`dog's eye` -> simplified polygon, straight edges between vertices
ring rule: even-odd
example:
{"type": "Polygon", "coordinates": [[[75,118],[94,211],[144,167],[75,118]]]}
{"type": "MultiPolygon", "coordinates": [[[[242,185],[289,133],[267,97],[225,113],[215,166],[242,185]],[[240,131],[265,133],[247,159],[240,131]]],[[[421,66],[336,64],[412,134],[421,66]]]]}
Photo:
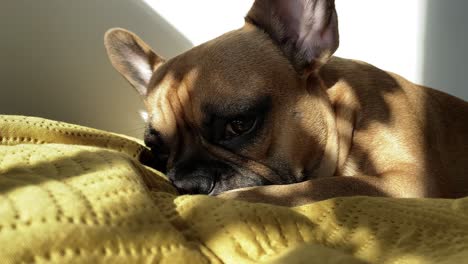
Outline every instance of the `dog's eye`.
{"type": "Polygon", "coordinates": [[[250,133],[255,127],[257,122],[257,118],[254,116],[246,116],[242,117],[239,117],[232,120],[227,123],[225,129],[225,133],[224,137],[225,139],[229,139],[250,133]]]}

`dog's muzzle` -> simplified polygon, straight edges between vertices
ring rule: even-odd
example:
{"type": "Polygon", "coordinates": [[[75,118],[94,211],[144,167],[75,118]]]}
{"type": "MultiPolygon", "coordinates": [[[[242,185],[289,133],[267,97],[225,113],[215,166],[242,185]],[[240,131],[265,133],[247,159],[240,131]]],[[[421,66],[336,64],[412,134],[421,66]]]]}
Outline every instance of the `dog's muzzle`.
{"type": "Polygon", "coordinates": [[[174,167],[170,169],[167,174],[168,178],[181,194],[211,194],[215,187],[216,183],[219,179],[219,174],[228,170],[227,166],[219,161],[207,159],[203,157],[199,157],[194,159],[187,159],[176,163],[174,167]]]}

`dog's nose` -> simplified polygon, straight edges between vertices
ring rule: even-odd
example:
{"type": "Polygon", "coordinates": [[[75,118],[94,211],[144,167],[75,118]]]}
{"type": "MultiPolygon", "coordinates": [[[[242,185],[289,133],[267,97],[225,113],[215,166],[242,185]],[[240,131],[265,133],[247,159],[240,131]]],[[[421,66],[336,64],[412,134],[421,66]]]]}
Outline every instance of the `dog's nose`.
{"type": "Polygon", "coordinates": [[[168,174],[169,179],[181,194],[209,194],[213,190],[215,183],[214,177],[206,173],[199,172],[195,172],[181,175],[176,173],[175,171],[170,171],[168,174]]]}

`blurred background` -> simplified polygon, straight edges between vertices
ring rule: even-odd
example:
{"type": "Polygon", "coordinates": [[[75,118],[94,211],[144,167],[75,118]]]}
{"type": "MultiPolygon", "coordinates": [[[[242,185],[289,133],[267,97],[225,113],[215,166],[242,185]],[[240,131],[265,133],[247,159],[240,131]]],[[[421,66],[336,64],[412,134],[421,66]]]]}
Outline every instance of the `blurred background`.
{"type": "MultiPolygon", "coordinates": [[[[108,61],[103,44],[103,35],[109,28],[116,27],[126,28],[136,33],[154,48],[156,52],[166,58],[170,58],[227,31],[241,27],[244,16],[254,0],[114,0],[110,1],[96,0],[65,1],[59,0],[30,1],[26,0],[0,0],[0,23],[2,30],[0,37],[0,114],[30,115],[69,122],[139,137],[143,134],[144,124],[138,113],[143,107],[139,96],[133,89],[112,67],[108,61]]],[[[468,16],[464,14],[468,8],[468,1],[464,0],[335,0],[339,16],[341,43],[336,56],[363,60],[383,69],[395,72],[414,82],[437,88],[448,93],[468,100],[467,75],[468,54],[465,50],[468,45],[468,16]]]]}

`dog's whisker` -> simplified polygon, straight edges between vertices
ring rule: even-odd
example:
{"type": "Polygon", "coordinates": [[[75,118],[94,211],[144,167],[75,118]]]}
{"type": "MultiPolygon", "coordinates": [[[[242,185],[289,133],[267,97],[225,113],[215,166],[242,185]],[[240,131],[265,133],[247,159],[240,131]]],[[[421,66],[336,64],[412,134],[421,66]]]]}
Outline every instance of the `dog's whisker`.
{"type": "Polygon", "coordinates": [[[140,116],[144,122],[148,122],[149,118],[149,115],[147,111],[143,110],[139,110],[138,112],[140,116]]]}

